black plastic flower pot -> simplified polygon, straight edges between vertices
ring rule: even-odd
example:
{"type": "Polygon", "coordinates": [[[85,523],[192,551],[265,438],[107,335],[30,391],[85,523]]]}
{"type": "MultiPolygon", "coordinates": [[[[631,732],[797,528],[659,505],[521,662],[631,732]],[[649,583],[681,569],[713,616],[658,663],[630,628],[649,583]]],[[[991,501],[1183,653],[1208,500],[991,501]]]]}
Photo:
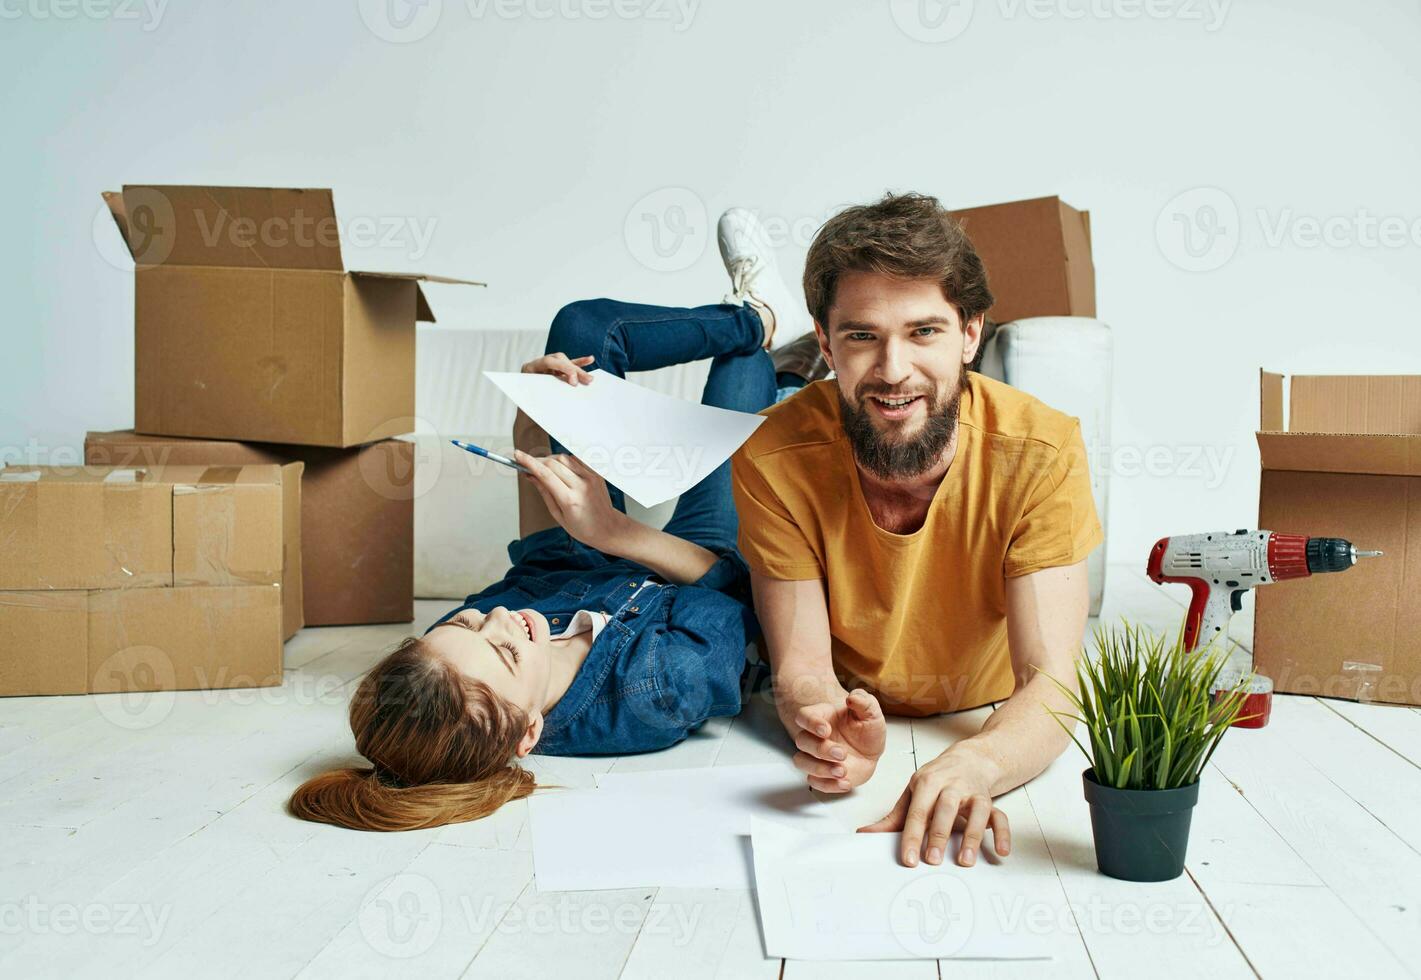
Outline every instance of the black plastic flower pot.
{"type": "Polygon", "coordinates": [[[1096,782],[1093,767],[1083,772],[1084,796],[1089,803],[1098,869],[1107,876],[1130,881],[1163,881],[1179,877],[1184,868],[1192,811],[1198,800],[1199,782],[1168,790],[1117,789],[1096,782]]]}

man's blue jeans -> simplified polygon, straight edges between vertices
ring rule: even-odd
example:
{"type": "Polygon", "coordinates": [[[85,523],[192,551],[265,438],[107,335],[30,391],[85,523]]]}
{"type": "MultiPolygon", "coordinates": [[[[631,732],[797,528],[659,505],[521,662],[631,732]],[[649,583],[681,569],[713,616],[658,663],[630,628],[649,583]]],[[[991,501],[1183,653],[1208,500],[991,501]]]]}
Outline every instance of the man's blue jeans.
{"type": "MultiPolygon", "coordinates": [[[[624,378],[628,371],[646,371],[713,357],[701,404],[749,413],[759,412],[776,400],[776,377],[770,356],[762,349],[764,326],[754,309],[721,304],[690,308],[671,308],[599,299],[574,302],[560,309],[549,329],[546,353],[565,353],[569,358],[594,355],[594,367],[624,378]]],[[[714,551],[736,548],[738,521],[732,498],[730,466],[728,460],[695,486],[681,495],[665,531],[714,551]]],[[[625,513],[624,495],[618,488],[608,486],[613,505],[625,513]]],[[[566,452],[565,448],[553,441],[553,452],[566,452]]]]}

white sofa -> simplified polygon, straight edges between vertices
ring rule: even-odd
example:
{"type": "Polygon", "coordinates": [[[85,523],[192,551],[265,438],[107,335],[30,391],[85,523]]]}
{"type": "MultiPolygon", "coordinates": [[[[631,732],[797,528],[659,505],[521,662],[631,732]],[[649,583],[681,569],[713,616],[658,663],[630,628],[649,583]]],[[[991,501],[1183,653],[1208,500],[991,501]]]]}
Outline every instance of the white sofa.
{"type": "MultiPolygon", "coordinates": [[[[514,472],[452,447],[448,440],[459,438],[496,450],[510,449],[514,405],[482,377],[483,370],[514,370],[543,351],[545,329],[460,329],[421,325],[418,335],[415,533],[415,590],[418,597],[460,599],[502,576],[507,567],[506,545],[518,535],[514,472]]],[[[1111,333],[1106,325],[1092,319],[1055,317],[1022,320],[1000,326],[985,350],[980,370],[1079,418],[1093,465],[1109,445],[1112,356],[1111,333]]],[[[665,393],[698,401],[710,362],[704,361],[632,376],[632,380],[665,393]]],[[[1092,615],[1098,612],[1104,585],[1104,546],[1089,562],[1092,615]]],[[[1092,484],[1101,521],[1107,519],[1108,475],[1103,466],[1092,465],[1092,484]]],[[[660,526],[670,517],[674,500],[647,512],[628,500],[632,515],[660,526]]]]}

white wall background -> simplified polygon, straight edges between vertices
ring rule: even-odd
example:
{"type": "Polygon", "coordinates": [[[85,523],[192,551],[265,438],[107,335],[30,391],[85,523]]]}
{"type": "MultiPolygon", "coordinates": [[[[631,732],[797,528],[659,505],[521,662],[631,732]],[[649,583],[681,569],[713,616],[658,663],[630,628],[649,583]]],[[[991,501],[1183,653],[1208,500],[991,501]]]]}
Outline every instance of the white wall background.
{"type": "Polygon", "coordinates": [[[6,227],[0,241],[5,359],[0,384],[0,451],[6,459],[76,458],[84,430],[132,424],[132,274],[97,194],[128,181],[334,187],[341,216],[401,229],[388,247],[346,248],[349,268],[417,269],[489,280],[488,291],[436,288],[430,299],[446,325],[544,324],[563,302],[593,294],[682,305],[717,301],[724,288],[712,223],[725,206],[748,205],[784,227],[781,261],[795,279],[812,230],[835,206],[909,188],[932,193],[956,207],[1056,193],[1092,213],[1100,316],[1114,327],[1118,352],[1110,558],[1139,562],[1162,533],[1246,526],[1256,521],[1257,370],[1421,374],[1421,71],[1421,7],[1413,0],[1263,2],[1254,0],[893,0],[422,0],[268,3],[101,0],[0,0],[0,63],[6,227]],[[652,243],[645,213],[669,236],[652,243]]]}

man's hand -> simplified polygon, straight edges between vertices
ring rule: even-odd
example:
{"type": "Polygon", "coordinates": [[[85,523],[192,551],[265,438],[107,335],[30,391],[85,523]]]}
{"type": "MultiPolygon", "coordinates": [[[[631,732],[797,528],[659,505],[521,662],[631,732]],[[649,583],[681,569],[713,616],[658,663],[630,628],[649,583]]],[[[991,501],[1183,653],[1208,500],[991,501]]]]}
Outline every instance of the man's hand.
{"type": "Polygon", "coordinates": [[[573,386],[592,383],[593,375],[582,368],[593,362],[594,357],[589,355],[570,360],[565,354],[559,352],[545,355],[528,362],[522,366],[521,373],[544,374],[560,377],[567,383],[573,386]]]}
{"type": "Polygon", "coordinates": [[[798,750],[793,759],[795,766],[808,775],[808,783],[814,789],[829,793],[843,793],[866,782],[872,775],[886,744],[886,721],[876,698],[863,689],[854,689],[843,702],[814,704],[802,707],[796,714],[794,740],[798,750]]]}
{"type": "Polygon", "coordinates": [[[1010,830],[1006,814],[992,805],[991,788],[995,777],[991,766],[972,750],[955,746],[917,770],[891,812],[875,823],[859,828],[859,832],[889,832],[902,830],[900,860],[908,867],[917,866],[926,835],[926,849],[923,857],[929,865],[942,864],[952,831],[961,829],[964,837],[956,860],[959,865],[969,867],[974,864],[986,829],[990,826],[995,850],[999,856],[1006,856],[1010,849],[1010,830]]]}
{"type": "Polygon", "coordinates": [[[592,548],[602,551],[612,551],[620,538],[625,535],[631,519],[613,507],[603,478],[572,455],[552,455],[539,458],[519,450],[514,453],[515,460],[529,470],[529,476],[552,516],[573,538],[592,548]]]}

